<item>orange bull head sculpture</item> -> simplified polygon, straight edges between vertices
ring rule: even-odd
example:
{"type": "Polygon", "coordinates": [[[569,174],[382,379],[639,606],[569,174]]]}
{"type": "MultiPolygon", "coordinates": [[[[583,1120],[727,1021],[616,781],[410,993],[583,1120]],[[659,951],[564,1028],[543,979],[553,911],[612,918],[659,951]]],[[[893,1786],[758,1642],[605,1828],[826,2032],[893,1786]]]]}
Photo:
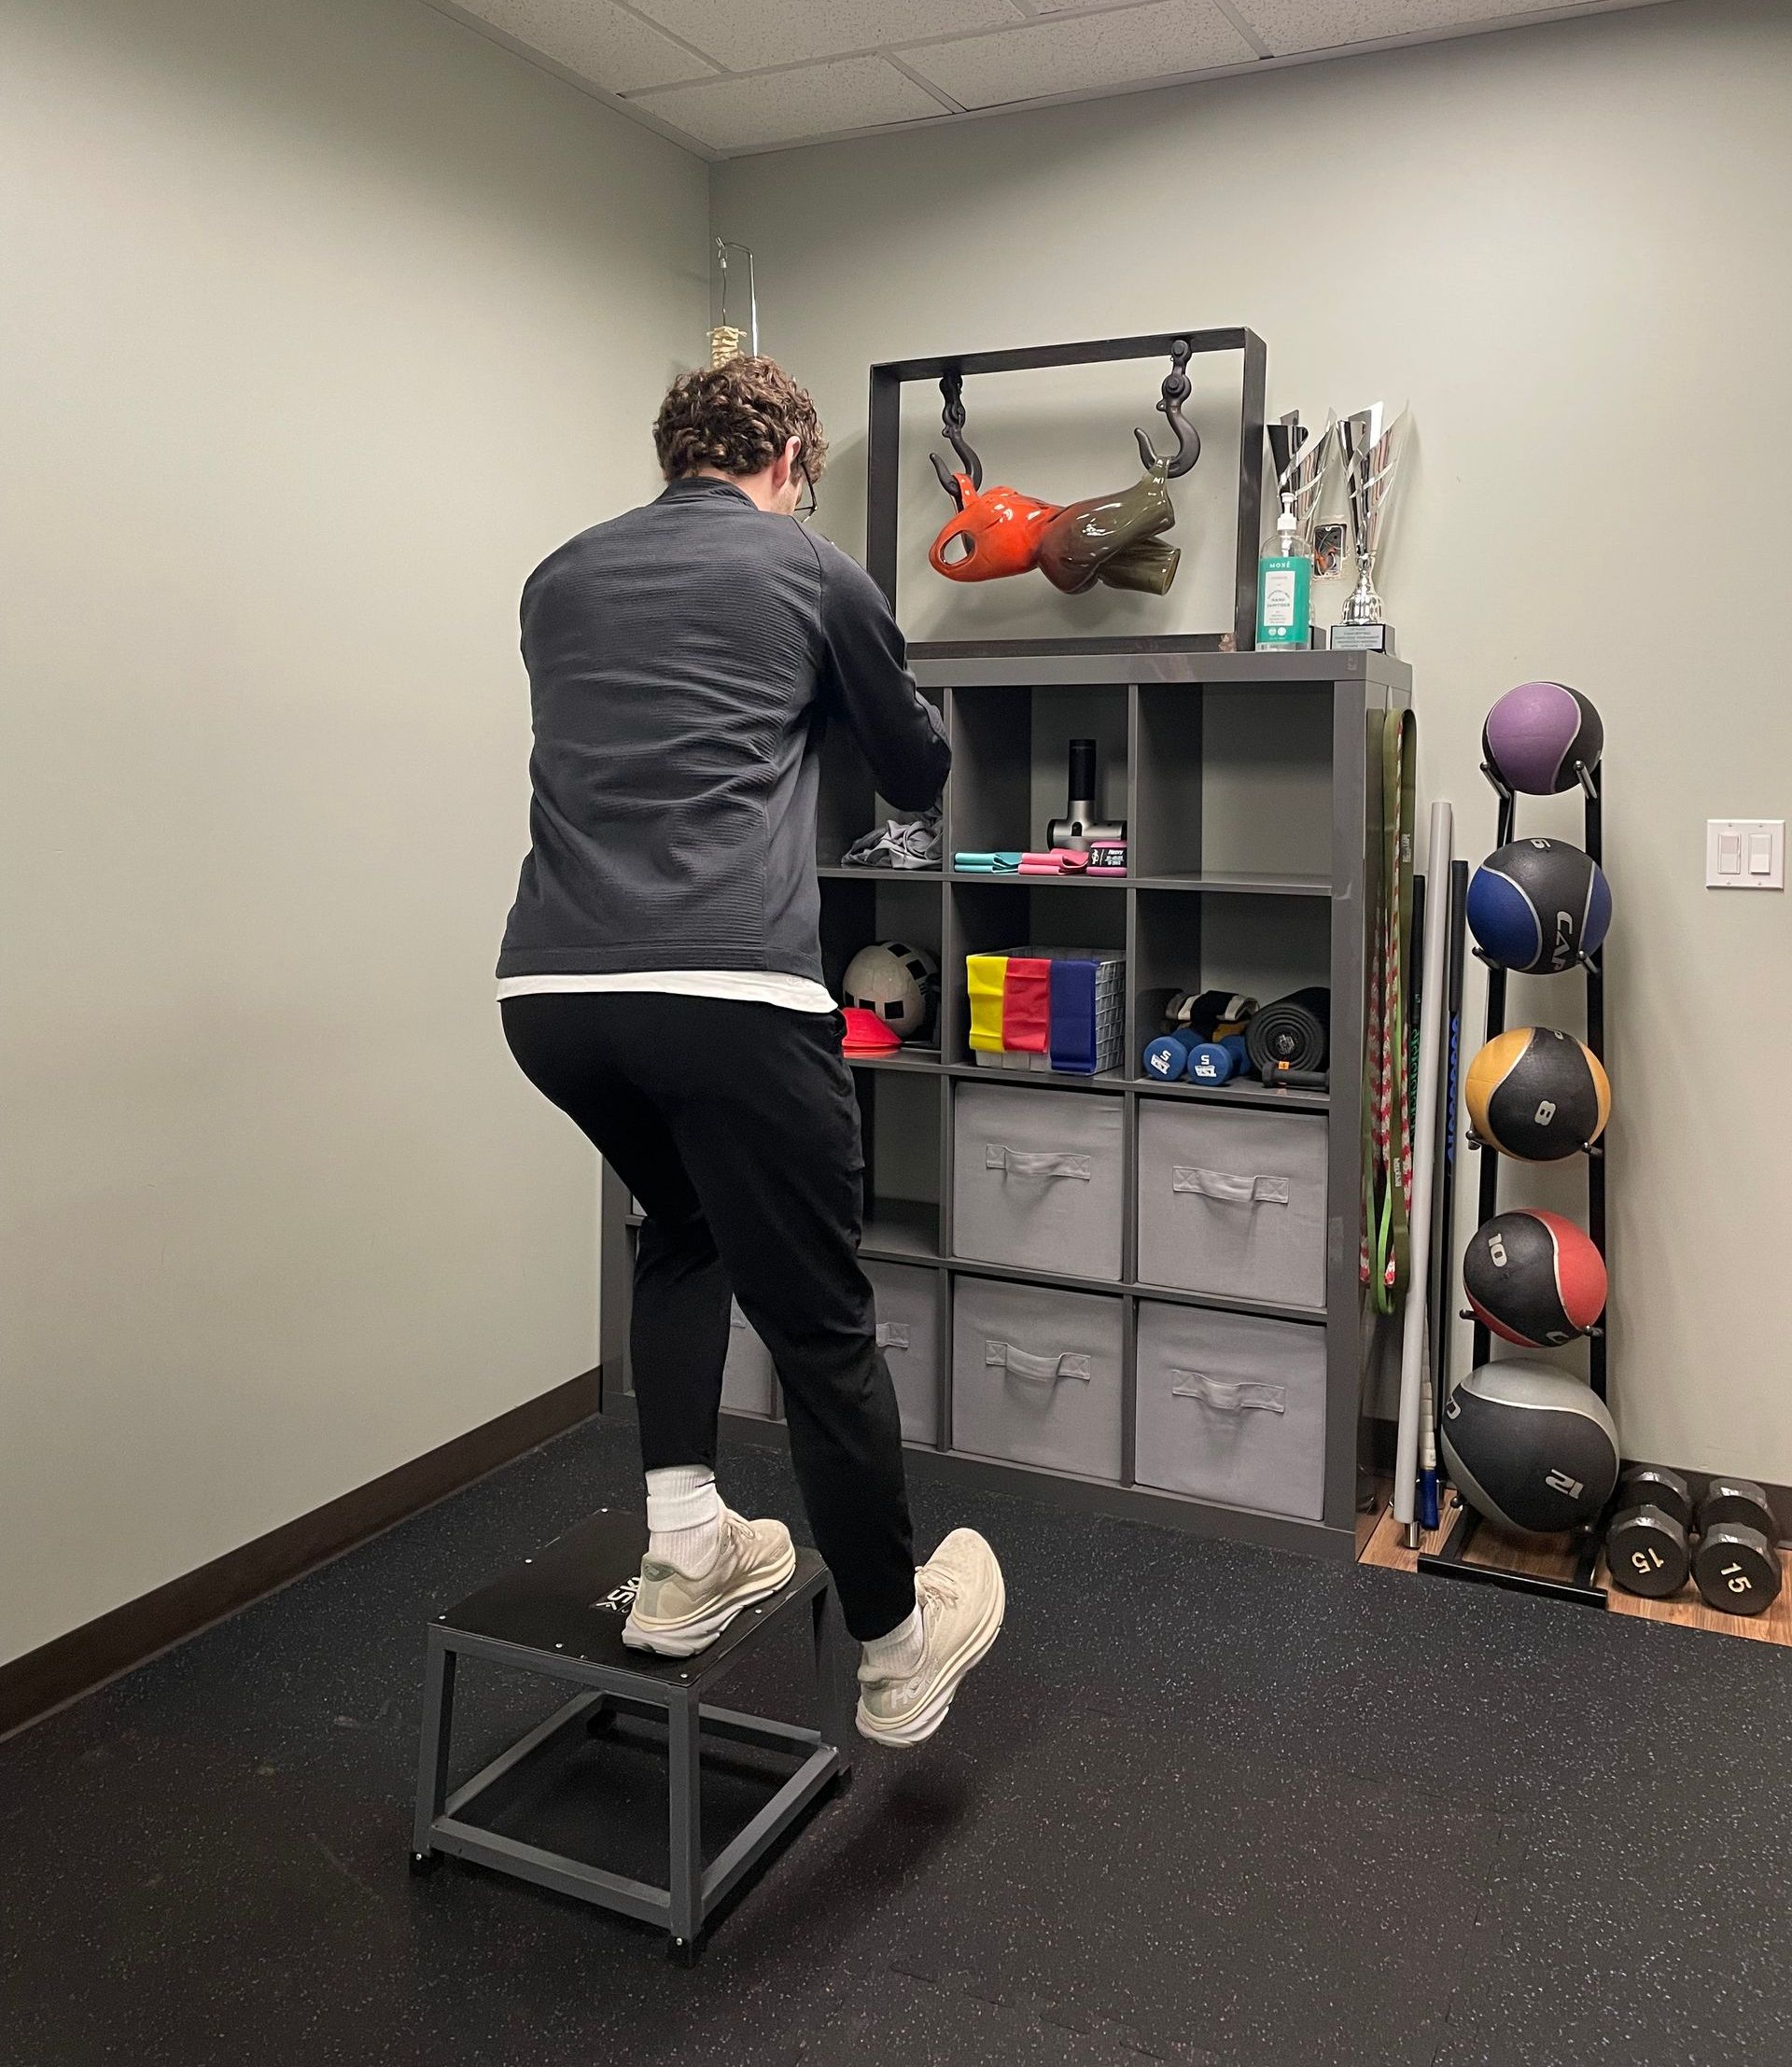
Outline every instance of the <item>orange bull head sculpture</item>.
{"type": "Polygon", "coordinates": [[[960,473],[953,476],[960,510],[940,531],[929,552],[930,563],[937,572],[956,581],[975,582],[1028,572],[1039,565],[1042,539],[1047,525],[1061,513],[1057,506],[1039,502],[1006,485],[981,491],[970,476],[960,473]]]}
{"type": "Polygon", "coordinates": [[[1052,505],[1005,485],[983,489],[981,462],[965,439],[960,376],[943,376],[944,431],[965,470],[951,472],[936,454],[932,463],[942,485],[958,505],[957,514],[941,529],[929,552],[930,566],[948,580],[973,583],[1039,569],[1060,591],[1076,594],[1099,583],[1120,589],[1163,595],[1174,580],[1181,551],[1155,541],[1176,520],[1167,483],[1190,468],[1199,455],[1199,435],[1181,417],[1180,405],[1191,390],[1183,370],[1189,348],[1179,341],[1158,406],[1177,434],[1180,448],[1173,458],[1159,457],[1143,430],[1135,433],[1146,472],[1132,487],[1065,506],[1052,505]]]}
{"type": "Polygon", "coordinates": [[[963,473],[954,477],[961,500],[961,510],[940,532],[929,552],[930,565],[945,578],[968,583],[1039,570],[1060,590],[1075,594],[1099,581],[1113,587],[1164,594],[1172,581],[1180,555],[1177,548],[1151,543],[1156,534],[1172,526],[1176,516],[1167,490],[1167,463],[1158,462],[1130,489],[1062,507],[1038,501],[1004,485],[980,492],[963,473]]]}

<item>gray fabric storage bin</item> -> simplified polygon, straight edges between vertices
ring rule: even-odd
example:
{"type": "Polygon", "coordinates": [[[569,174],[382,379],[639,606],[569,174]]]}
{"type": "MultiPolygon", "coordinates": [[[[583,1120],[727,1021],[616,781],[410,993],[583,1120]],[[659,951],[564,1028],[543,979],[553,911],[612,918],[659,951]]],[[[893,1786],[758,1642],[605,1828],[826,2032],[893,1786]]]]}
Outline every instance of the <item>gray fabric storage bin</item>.
{"type": "Polygon", "coordinates": [[[1323,1310],[1325,1301],[1327,1123],[1323,1116],[1141,1098],[1138,1148],[1138,1268],[1141,1282],[1323,1310]]]}
{"type": "Polygon", "coordinates": [[[1122,1473],[1123,1306],[1119,1299],[961,1277],[954,1289],[952,1447],[958,1451],[1049,1467],[1088,1477],[1117,1482],[1122,1473]]]}
{"type": "Polygon", "coordinates": [[[1124,1101],[1116,1096],[959,1082],[954,1100],[954,1246],[956,1254],[970,1259],[1115,1282],[1121,1278],[1124,1202],[1123,1162],[1124,1101]]]}
{"type": "Polygon", "coordinates": [[[1326,1411],[1324,1329],[1319,1326],[1141,1301],[1138,1309],[1134,1476],[1138,1484],[1293,1517],[1318,1519],[1322,1516],[1326,1411]]]}
{"type": "Polygon", "coordinates": [[[939,1435],[941,1382],[940,1325],[937,1273],[917,1267],[866,1261],[863,1267],[875,1295],[878,1344],[884,1351],[900,1408],[903,1436],[908,1442],[934,1445],[939,1435]]]}
{"type": "Polygon", "coordinates": [[[730,1335],[722,1385],[722,1405],[732,1411],[771,1416],[777,1396],[776,1373],[771,1354],[746,1319],[736,1301],[730,1300],[730,1335]]]}

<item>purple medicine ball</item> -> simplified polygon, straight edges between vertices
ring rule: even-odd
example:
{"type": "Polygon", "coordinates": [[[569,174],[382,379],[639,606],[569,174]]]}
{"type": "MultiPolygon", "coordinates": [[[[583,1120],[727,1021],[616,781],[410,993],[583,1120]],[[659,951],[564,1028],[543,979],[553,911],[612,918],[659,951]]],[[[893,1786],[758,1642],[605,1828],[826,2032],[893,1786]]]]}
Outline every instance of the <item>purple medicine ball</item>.
{"type": "Polygon", "coordinates": [[[1591,703],[1573,689],[1555,682],[1534,681],[1519,685],[1503,695],[1491,709],[1483,730],[1483,753],[1489,766],[1513,790],[1527,794],[1550,794],[1575,788],[1582,764],[1589,772],[1598,764],[1603,747],[1603,723],[1591,703]]]}

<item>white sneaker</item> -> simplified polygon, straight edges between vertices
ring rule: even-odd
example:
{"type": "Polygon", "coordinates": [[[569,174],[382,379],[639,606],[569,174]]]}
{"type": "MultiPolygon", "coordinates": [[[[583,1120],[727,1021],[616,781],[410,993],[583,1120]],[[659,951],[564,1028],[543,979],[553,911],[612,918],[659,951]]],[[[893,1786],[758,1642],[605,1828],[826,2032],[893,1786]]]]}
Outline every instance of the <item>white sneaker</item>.
{"type": "Polygon", "coordinates": [[[673,1657],[690,1657],[717,1640],[741,1611],[780,1590],[794,1575],[795,1555],[790,1532],[782,1522],[771,1519],[749,1520],[724,1508],[718,1551],[705,1572],[689,1575],[664,1559],[644,1558],[635,1602],[622,1633],[627,1647],[673,1657]]]}
{"type": "Polygon", "coordinates": [[[946,1536],[929,1563],[916,1573],[916,1593],[923,1627],[922,1661],[915,1673],[903,1679],[877,1676],[862,1664],[858,1674],[861,1689],[856,1720],[860,1733],[875,1743],[908,1748],[928,1739],[944,1722],[962,1680],[988,1653],[1000,1633],[1005,1610],[1005,1589],[1001,1568],[988,1543],[973,1529],[960,1529],[946,1536]]]}

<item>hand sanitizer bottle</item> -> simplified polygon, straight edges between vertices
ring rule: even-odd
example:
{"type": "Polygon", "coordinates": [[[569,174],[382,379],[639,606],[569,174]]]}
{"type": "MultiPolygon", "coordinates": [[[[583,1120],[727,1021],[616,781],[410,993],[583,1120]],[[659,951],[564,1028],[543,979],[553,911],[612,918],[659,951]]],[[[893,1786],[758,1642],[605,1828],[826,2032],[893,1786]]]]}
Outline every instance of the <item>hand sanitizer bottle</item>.
{"type": "Polygon", "coordinates": [[[1264,541],[1259,566],[1259,585],[1255,643],[1257,650],[1305,649],[1310,646],[1310,588],[1312,570],[1312,540],[1299,530],[1290,496],[1283,496],[1275,529],[1264,541]]]}

